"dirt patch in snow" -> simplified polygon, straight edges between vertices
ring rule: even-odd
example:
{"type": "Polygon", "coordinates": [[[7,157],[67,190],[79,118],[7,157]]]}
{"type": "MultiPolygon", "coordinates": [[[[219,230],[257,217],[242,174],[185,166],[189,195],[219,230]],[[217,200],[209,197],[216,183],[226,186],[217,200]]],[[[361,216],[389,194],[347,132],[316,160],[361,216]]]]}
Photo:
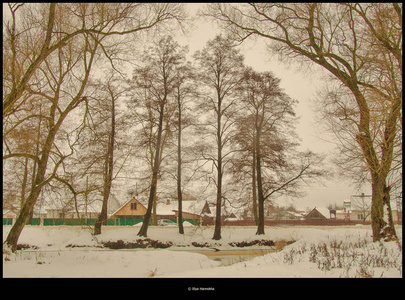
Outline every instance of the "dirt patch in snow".
{"type": "Polygon", "coordinates": [[[163,242],[155,240],[149,239],[137,239],[136,242],[125,242],[122,240],[102,242],[103,246],[112,249],[125,249],[144,248],[167,248],[172,246],[174,244],[171,242],[163,242]]]}
{"type": "Polygon", "coordinates": [[[263,240],[244,241],[240,242],[232,242],[228,243],[230,246],[235,247],[244,247],[256,245],[261,246],[273,246],[275,245],[274,241],[270,240],[265,240],[261,239],[263,240]]]}

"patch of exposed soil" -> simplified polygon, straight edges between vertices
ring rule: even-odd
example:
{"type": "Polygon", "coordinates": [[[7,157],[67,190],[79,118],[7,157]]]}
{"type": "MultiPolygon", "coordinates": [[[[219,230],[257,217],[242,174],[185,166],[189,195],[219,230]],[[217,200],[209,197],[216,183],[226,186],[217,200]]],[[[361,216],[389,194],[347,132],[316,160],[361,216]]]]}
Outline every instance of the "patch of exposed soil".
{"type": "Polygon", "coordinates": [[[274,241],[270,240],[265,240],[261,239],[263,240],[246,241],[238,242],[232,242],[228,243],[230,246],[235,247],[244,247],[256,245],[261,246],[273,246],[275,245],[274,241]]]}
{"type": "Polygon", "coordinates": [[[135,241],[137,242],[125,242],[122,240],[112,241],[102,242],[103,246],[112,249],[125,249],[144,248],[167,248],[173,245],[173,243],[171,242],[161,242],[156,240],[148,239],[139,239],[135,241]]]}

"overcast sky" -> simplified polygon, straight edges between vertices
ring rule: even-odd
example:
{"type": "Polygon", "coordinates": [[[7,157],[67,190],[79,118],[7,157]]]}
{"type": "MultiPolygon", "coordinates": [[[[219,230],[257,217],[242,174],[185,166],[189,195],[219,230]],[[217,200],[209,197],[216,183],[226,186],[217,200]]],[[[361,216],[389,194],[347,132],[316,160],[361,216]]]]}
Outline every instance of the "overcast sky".
{"type": "MultiPolygon", "coordinates": [[[[327,73],[315,65],[312,73],[301,71],[294,65],[288,66],[284,63],[278,61],[277,57],[271,58],[266,50],[264,39],[258,39],[255,41],[248,41],[241,46],[242,52],[245,56],[245,63],[251,66],[257,71],[272,71],[276,77],[281,78],[281,86],[289,96],[299,101],[296,110],[296,114],[301,118],[297,127],[297,132],[301,139],[301,150],[308,149],[318,153],[330,153],[334,146],[320,138],[321,134],[323,135],[328,134],[319,130],[320,125],[315,122],[315,114],[312,108],[313,104],[313,100],[316,96],[317,89],[322,83],[322,79],[327,73]]],[[[371,194],[371,187],[366,187],[361,191],[357,191],[350,180],[343,181],[339,177],[332,180],[326,181],[322,184],[315,184],[305,188],[307,193],[305,197],[296,199],[289,199],[285,198],[277,200],[280,205],[287,205],[290,201],[299,209],[318,207],[325,207],[331,204],[343,205],[343,200],[348,199],[353,195],[362,192],[367,194],[371,194]]],[[[220,32],[215,23],[206,21],[196,23],[196,27],[187,37],[179,38],[179,43],[185,45],[189,45],[190,55],[203,48],[208,40],[213,38],[220,32]]],[[[187,5],[191,15],[195,14],[197,9],[205,5],[201,3],[193,3],[187,5]]]]}
{"type": "MultiPolygon", "coordinates": [[[[302,140],[300,150],[304,150],[308,149],[318,153],[329,153],[333,148],[333,144],[326,142],[319,137],[324,132],[319,132],[319,124],[316,124],[311,106],[316,95],[317,87],[321,85],[326,72],[304,72],[299,70],[293,65],[289,67],[284,63],[278,61],[277,57],[270,58],[263,39],[257,39],[256,42],[248,41],[241,45],[241,50],[245,57],[245,63],[251,66],[257,71],[272,71],[276,77],[281,78],[281,86],[289,96],[299,101],[296,110],[296,114],[301,118],[297,127],[297,133],[302,140]]],[[[277,201],[281,205],[287,205],[292,202],[299,209],[318,207],[326,207],[330,204],[335,204],[342,205],[344,199],[349,199],[351,195],[362,193],[371,194],[371,187],[365,187],[362,191],[357,191],[350,180],[342,181],[342,179],[337,178],[333,180],[324,181],[324,184],[314,184],[304,189],[307,193],[305,197],[296,199],[290,199],[284,198],[277,201]]],[[[190,58],[197,50],[201,50],[206,44],[208,40],[213,38],[220,32],[215,23],[206,20],[195,23],[195,28],[186,36],[180,33],[170,32],[175,36],[181,45],[188,45],[190,58]]],[[[206,5],[202,3],[189,3],[187,6],[191,16],[196,13],[198,9],[206,5]]],[[[8,14],[8,8],[3,5],[3,18],[8,14]]],[[[316,66],[314,70],[320,70],[316,66]]]]}

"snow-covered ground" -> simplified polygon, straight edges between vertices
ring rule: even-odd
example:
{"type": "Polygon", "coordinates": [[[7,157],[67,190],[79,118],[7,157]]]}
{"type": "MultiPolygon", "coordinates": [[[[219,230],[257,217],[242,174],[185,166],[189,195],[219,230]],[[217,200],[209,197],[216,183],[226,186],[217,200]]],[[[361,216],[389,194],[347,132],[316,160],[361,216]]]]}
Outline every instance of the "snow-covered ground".
{"type": "MultiPolygon", "coordinates": [[[[165,243],[170,242],[174,245],[165,249],[128,249],[114,250],[99,247],[104,242],[121,240],[125,242],[135,242],[141,238],[137,234],[139,227],[103,227],[101,236],[93,237],[91,228],[62,226],[51,227],[33,226],[25,226],[18,243],[37,247],[18,251],[14,254],[3,252],[3,277],[172,277],[179,278],[260,277],[264,278],[279,277],[402,277],[402,226],[396,226],[399,242],[372,243],[370,226],[358,226],[314,227],[316,226],[266,227],[266,235],[255,236],[256,227],[222,227],[222,239],[218,241],[212,240],[214,227],[186,227],[184,236],[179,234],[177,227],[149,227],[147,238],[165,243]],[[208,252],[218,250],[240,250],[245,248],[232,247],[229,243],[270,239],[276,243],[274,247],[253,245],[250,249],[280,249],[285,242],[293,240],[297,242],[285,246],[282,250],[255,257],[227,266],[202,254],[191,251],[202,250],[208,252]],[[192,243],[202,245],[207,247],[196,247],[192,243]]],[[[6,238],[11,226],[3,226],[3,241],[6,238]]]]}

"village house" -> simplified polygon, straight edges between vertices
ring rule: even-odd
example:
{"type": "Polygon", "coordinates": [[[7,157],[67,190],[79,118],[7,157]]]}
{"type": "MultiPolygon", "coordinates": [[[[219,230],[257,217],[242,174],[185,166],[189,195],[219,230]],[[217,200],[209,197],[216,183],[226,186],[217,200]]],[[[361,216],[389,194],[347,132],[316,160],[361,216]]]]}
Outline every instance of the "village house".
{"type": "Polygon", "coordinates": [[[132,198],[126,202],[119,208],[114,212],[111,214],[110,218],[143,218],[143,217],[146,213],[147,209],[144,205],[135,198],[132,198]]]}
{"type": "MultiPolygon", "coordinates": [[[[183,220],[194,220],[196,224],[201,221],[203,217],[208,216],[211,214],[207,201],[190,200],[186,200],[182,202],[182,216],[183,220]]],[[[121,207],[110,215],[110,218],[143,219],[147,211],[147,207],[141,203],[138,199],[132,197],[132,199],[123,204],[121,207]]],[[[178,202],[174,201],[166,200],[165,202],[161,202],[157,203],[156,207],[156,211],[157,219],[168,219],[176,221],[178,217],[178,202]]]]}
{"type": "Polygon", "coordinates": [[[343,202],[343,209],[341,210],[332,210],[331,212],[334,219],[341,220],[349,220],[370,221],[371,219],[371,199],[369,204],[362,203],[362,206],[357,203],[353,205],[352,201],[349,199],[345,199],[343,202]]]}
{"type": "MultiPolygon", "coordinates": [[[[347,199],[343,201],[344,205],[342,210],[336,210],[332,212],[337,220],[358,220],[371,221],[371,198],[368,203],[366,202],[352,201],[351,199],[347,199]]],[[[394,223],[402,220],[402,213],[398,210],[396,202],[391,201],[391,209],[394,223]]]]}
{"type": "MultiPolygon", "coordinates": [[[[309,212],[305,217],[306,220],[320,220],[327,219],[336,220],[359,221],[371,221],[371,198],[368,204],[363,202],[353,201],[349,199],[345,199],[343,202],[343,209],[339,210],[323,208],[318,208],[316,207],[309,212]]],[[[397,204],[391,201],[391,208],[392,212],[393,222],[398,222],[402,221],[402,213],[397,208],[397,204]]]]}

